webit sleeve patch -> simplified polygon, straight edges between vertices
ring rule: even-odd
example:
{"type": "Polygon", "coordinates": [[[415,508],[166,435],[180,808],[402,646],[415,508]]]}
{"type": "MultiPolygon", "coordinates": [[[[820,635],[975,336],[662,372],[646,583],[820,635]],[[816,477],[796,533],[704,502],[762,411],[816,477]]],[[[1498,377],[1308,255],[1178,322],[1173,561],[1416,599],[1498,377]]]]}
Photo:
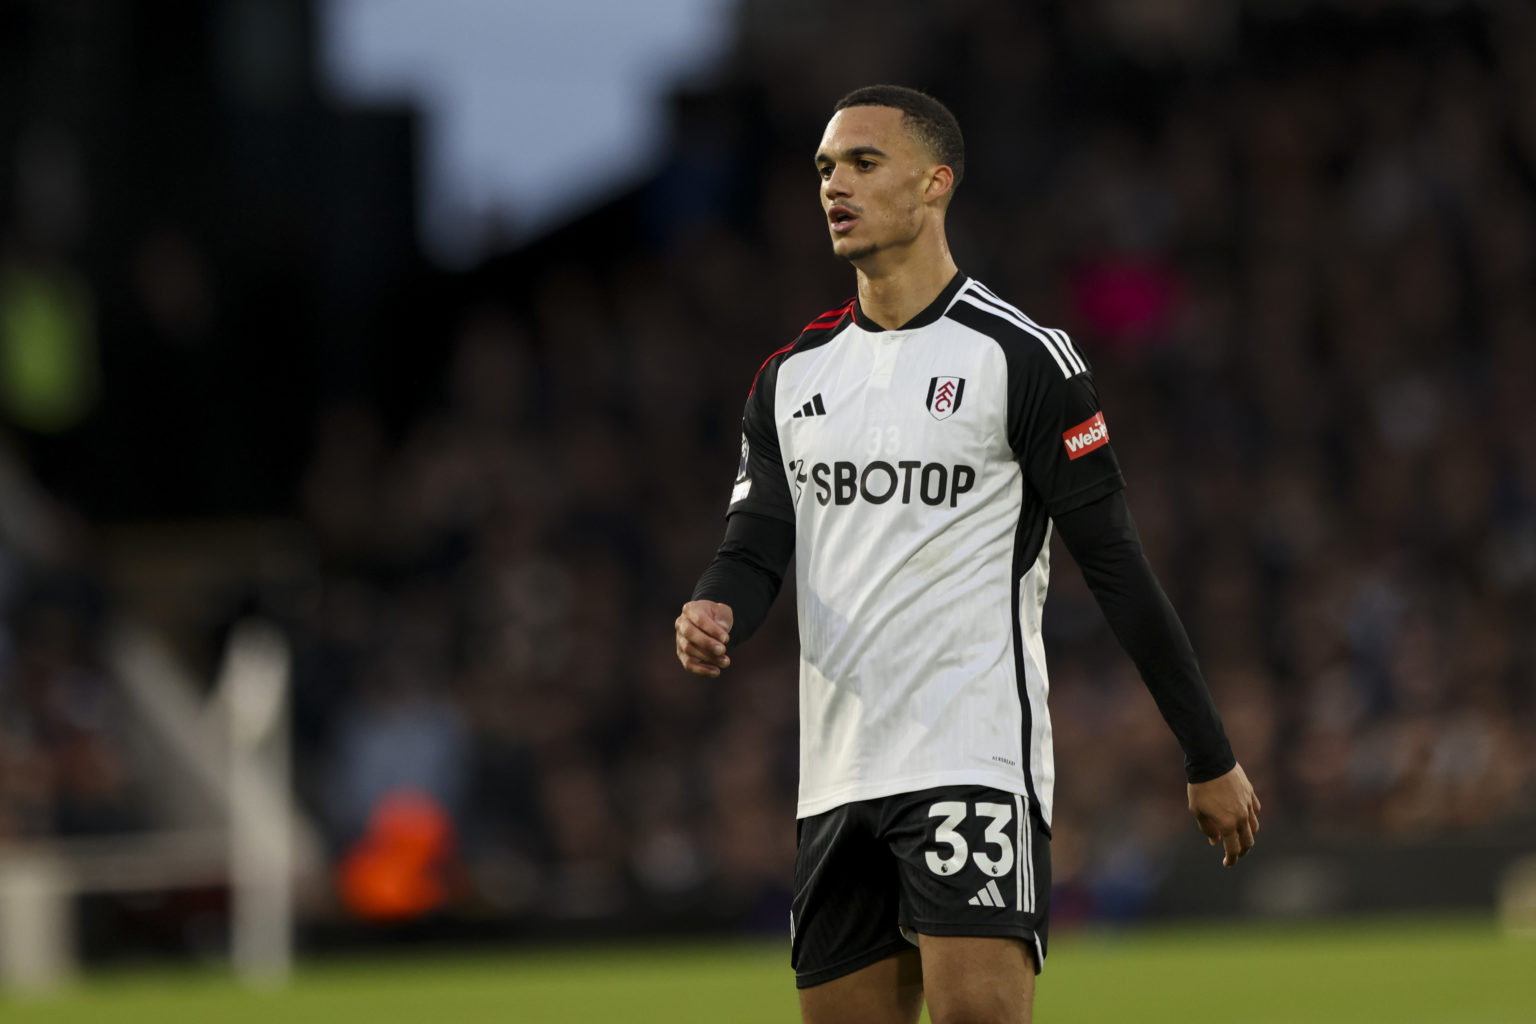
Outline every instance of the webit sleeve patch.
{"type": "Polygon", "coordinates": [[[1062,436],[1069,460],[1075,460],[1108,443],[1110,438],[1102,410],[1090,418],[1064,432],[1062,436]]]}

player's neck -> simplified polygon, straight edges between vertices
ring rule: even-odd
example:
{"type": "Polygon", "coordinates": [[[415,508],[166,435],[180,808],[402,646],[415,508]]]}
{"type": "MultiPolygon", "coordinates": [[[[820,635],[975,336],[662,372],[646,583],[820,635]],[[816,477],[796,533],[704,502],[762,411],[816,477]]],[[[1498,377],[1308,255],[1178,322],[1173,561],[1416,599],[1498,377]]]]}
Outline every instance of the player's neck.
{"type": "Polygon", "coordinates": [[[863,314],[885,329],[894,330],[909,322],[930,305],[953,279],[958,269],[940,234],[938,247],[925,251],[910,251],[905,259],[877,262],[872,265],[859,266],[857,275],[859,305],[863,314]]]}

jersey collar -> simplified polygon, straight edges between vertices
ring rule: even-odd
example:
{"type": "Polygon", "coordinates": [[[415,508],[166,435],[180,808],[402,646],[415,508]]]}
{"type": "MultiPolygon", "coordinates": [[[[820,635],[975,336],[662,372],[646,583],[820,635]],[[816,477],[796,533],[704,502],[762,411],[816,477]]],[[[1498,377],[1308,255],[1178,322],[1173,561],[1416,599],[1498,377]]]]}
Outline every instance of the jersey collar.
{"type": "MultiPolygon", "coordinates": [[[[936,322],[944,313],[956,295],[969,278],[962,272],[958,271],[949,283],[929,305],[906,323],[895,329],[903,331],[921,328],[936,322]]],[[[854,323],[865,331],[880,333],[892,330],[877,323],[864,312],[856,297],[854,312],[854,323]]]]}

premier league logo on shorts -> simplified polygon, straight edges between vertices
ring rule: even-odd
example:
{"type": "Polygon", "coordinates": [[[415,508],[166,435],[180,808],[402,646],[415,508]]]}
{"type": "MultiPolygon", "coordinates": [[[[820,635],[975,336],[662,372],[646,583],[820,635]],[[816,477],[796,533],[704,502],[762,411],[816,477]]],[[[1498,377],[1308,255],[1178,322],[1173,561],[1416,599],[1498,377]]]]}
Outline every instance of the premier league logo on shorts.
{"type": "Polygon", "coordinates": [[[926,401],[926,407],[937,420],[947,419],[959,409],[962,400],[965,380],[961,378],[936,376],[931,379],[926,401]]]}

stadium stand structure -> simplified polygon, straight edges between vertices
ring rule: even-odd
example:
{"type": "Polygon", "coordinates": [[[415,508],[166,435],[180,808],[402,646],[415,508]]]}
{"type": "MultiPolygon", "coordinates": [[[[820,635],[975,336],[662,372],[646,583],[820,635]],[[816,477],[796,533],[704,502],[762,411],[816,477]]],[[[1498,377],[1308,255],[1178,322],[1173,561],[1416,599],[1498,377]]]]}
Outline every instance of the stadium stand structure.
{"type": "Polygon", "coordinates": [[[207,701],[154,635],[130,624],[119,624],[110,646],[112,660],[126,687],[139,750],[162,752],[139,766],[153,781],[164,817],[184,824],[121,835],[40,838],[0,846],[0,984],[15,991],[45,991],[66,982],[75,972],[74,899],[86,893],[160,892],[193,886],[228,885],[232,895],[230,948],[237,973],[253,984],[270,986],[286,979],[292,960],[294,888],[322,864],[314,829],[290,796],[288,722],[289,657],[285,641],[270,625],[246,621],[233,631],[224,665],[207,701]],[[217,823],[199,827],[186,823],[211,817],[217,823]]]}

